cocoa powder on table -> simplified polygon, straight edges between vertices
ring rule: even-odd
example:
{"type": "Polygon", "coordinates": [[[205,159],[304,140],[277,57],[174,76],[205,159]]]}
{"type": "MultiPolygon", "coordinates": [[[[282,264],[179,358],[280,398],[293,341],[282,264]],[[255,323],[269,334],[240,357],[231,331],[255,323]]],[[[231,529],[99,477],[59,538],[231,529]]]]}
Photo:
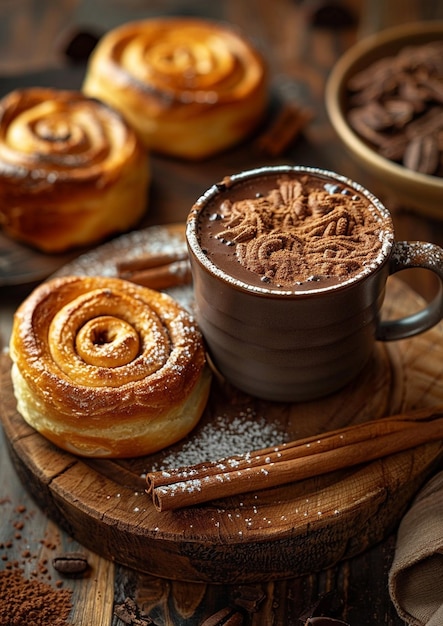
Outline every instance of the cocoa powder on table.
{"type": "Polygon", "coordinates": [[[57,549],[55,544],[47,535],[36,542],[31,533],[27,535],[28,522],[34,517],[35,510],[28,510],[24,504],[15,505],[9,495],[0,499],[0,506],[4,506],[7,510],[1,514],[11,523],[10,539],[0,543],[0,626],[74,626],[68,620],[72,607],[71,597],[73,591],[62,589],[63,580],[52,581],[52,574],[48,566],[48,557],[40,554],[39,546],[43,546],[46,552],[57,549]]]}
{"type": "Polygon", "coordinates": [[[70,626],[68,619],[72,607],[71,600],[71,591],[64,589],[55,589],[49,584],[39,581],[26,579],[21,570],[16,569],[12,570],[5,570],[0,572],[0,624],[7,626],[70,626]]]}

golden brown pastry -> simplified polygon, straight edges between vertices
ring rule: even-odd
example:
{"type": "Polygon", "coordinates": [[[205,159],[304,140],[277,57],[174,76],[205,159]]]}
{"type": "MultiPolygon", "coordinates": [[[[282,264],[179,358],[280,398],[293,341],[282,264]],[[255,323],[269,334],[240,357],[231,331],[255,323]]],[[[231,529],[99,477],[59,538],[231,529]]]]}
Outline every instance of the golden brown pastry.
{"type": "Polygon", "coordinates": [[[200,159],[210,156],[235,144],[247,137],[263,118],[268,99],[265,61],[255,48],[238,32],[226,25],[198,18],[157,18],[125,24],[110,31],[99,42],[90,59],[83,86],[84,93],[102,100],[119,110],[137,131],[147,147],[161,153],[187,159],[200,159]]]}
{"type": "Polygon", "coordinates": [[[130,457],[148,454],[163,448],[184,437],[197,423],[204,409],[208,397],[211,375],[206,363],[202,338],[191,315],[168,295],[116,278],[71,276],[51,279],[37,287],[18,309],[15,315],[10,345],[10,354],[13,362],[12,377],[18,411],[29,424],[59,447],[79,455],[93,457],[130,457]]]}
{"type": "Polygon", "coordinates": [[[85,97],[82,93],[45,88],[30,88],[11,92],[0,101],[0,225],[9,236],[33,246],[45,252],[61,252],[79,246],[95,243],[112,234],[124,231],[135,225],[146,209],[149,180],[149,165],[146,151],[135,133],[119,114],[104,104],[85,97]]]}

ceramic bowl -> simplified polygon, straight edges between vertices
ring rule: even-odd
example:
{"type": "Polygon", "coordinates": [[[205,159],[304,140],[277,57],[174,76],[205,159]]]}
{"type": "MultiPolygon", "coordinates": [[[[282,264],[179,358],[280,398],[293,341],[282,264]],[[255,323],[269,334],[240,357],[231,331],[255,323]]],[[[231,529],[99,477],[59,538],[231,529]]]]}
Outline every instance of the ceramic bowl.
{"type": "Polygon", "coordinates": [[[387,29],[361,40],[346,52],[338,61],[331,72],[326,86],[325,101],[329,119],[339,138],[350,154],[367,173],[374,177],[386,193],[390,194],[405,208],[417,209],[424,214],[438,219],[443,217],[443,177],[418,173],[380,155],[350,127],[347,116],[349,106],[347,86],[351,77],[377,60],[395,54],[407,45],[419,45],[429,42],[443,39],[443,21],[411,23],[387,29]]]}

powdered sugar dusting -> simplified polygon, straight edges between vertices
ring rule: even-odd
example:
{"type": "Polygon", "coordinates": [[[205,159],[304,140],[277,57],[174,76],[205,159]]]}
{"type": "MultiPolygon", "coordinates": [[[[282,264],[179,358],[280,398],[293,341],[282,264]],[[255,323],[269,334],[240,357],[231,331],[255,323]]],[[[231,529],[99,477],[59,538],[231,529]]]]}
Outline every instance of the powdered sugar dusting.
{"type": "Polygon", "coordinates": [[[272,422],[268,422],[264,416],[259,415],[258,416],[252,408],[240,410],[236,415],[219,414],[210,421],[203,425],[196,436],[185,442],[179,450],[165,451],[164,456],[152,467],[151,471],[165,471],[176,468],[193,465],[207,461],[214,461],[230,456],[243,454],[247,451],[268,447],[281,442],[286,435],[279,426],[272,422]]]}

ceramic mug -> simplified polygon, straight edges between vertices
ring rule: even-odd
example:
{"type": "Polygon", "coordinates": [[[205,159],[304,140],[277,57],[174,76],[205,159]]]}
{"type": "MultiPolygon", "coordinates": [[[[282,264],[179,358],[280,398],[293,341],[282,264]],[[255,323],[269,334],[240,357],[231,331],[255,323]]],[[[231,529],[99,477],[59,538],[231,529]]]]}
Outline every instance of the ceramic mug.
{"type": "Polygon", "coordinates": [[[187,218],[186,236],[193,276],[196,317],[206,341],[212,362],[226,380],[248,394],[271,401],[295,402],[312,400],[339,390],[357,376],[371,356],[376,341],[400,340],[421,333],[437,324],[443,316],[443,250],[434,244],[421,242],[395,242],[391,214],[376,197],[360,185],[338,174],[316,168],[293,166],[268,166],[235,174],[214,185],[196,201],[187,218]],[[439,293],[417,313],[397,320],[381,321],[381,308],[389,275],[413,267],[427,268],[438,276],[440,285],[439,293]],[[322,250],[320,272],[317,265],[310,274],[291,283],[280,282],[281,267],[294,263],[279,247],[287,246],[284,224],[289,224],[291,246],[298,245],[301,265],[310,262],[311,248],[322,250]],[[263,226],[272,211],[276,207],[278,229],[273,222],[271,234],[263,226]],[[339,275],[330,277],[324,263],[332,259],[338,266],[339,275]],[[368,235],[354,227],[363,220],[368,222],[368,235]],[[302,224],[296,212],[310,215],[311,222],[302,224]],[[295,190],[304,185],[306,189],[297,201],[295,190]],[[309,231],[309,247],[303,243],[303,233],[309,231]],[[336,237],[330,237],[331,227],[336,237]]]}

